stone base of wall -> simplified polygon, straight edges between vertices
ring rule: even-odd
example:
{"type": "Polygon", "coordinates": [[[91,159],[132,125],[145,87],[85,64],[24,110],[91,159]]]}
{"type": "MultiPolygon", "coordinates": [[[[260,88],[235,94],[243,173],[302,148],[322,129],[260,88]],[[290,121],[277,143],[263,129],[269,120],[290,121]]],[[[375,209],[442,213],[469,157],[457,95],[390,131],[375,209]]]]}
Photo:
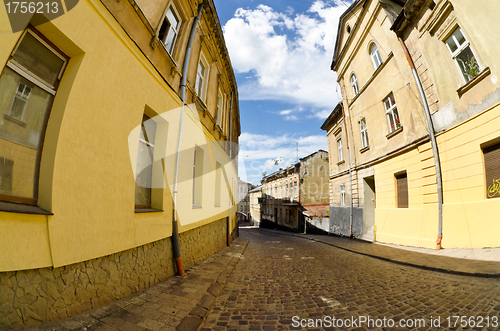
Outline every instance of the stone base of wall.
{"type": "MultiPolygon", "coordinates": [[[[109,303],[155,284],[174,275],[175,270],[172,255],[171,238],[167,238],[155,242],[114,254],[91,260],[58,268],[44,268],[0,273],[0,329],[19,328],[28,327],[59,320],[109,303]]],[[[226,246],[226,220],[222,219],[180,234],[181,252],[185,270],[226,246]]]]}
{"type": "Polygon", "coordinates": [[[227,236],[226,217],[201,227],[179,234],[180,246],[183,268],[187,269],[200,262],[221,249],[227,245],[227,236]]]}
{"type": "MultiPolygon", "coordinates": [[[[349,228],[350,226],[350,207],[336,207],[330,206],[330,225],[329,232],[333,234],[345,236],[349,236],[350,232],[349,228]]],[[[361,238],[363,235],[363,209],[354,207],[353,210],[353,216],[352,233],[353,237],[357,238],[361,238]]]]}

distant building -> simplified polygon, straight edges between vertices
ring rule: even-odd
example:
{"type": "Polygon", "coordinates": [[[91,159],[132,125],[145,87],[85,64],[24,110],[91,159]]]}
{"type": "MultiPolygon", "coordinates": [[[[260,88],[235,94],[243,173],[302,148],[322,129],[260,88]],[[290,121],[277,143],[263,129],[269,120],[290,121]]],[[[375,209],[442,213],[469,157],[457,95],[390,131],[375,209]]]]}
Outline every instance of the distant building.
{"type": "Polygon", "coordinates": [[[255,186],[250,183],[245,182],[238,178],[238,193],[239,197],[238,210],[238,218],[239,222],[244,222],[249,221],[250,213],[250,205],[248,192],[255,186]]]}
{"type": "Polygon", "coordinates": [[[319,223],[322,220],[327,217],[329,206],[328,158],[328,152],[319,149],[319,151],[300,159],[299,162],[284,169],[282,169],[264,177],[261,181],[262,186],[261,211],[261,227],[275,228],[289,230],[303,233],[306,220],[312,220],[319,223]]]}
{"type": "Polygon", "coordinates": [[[250,209],[250,216],[249,220],[251,225],[255,226],[259,226],[260,225],[261,213],[261,205],[258,200],[262,197],[262,187],[258,186],[249,191],[248,195],[249,199],[250,209]]]}

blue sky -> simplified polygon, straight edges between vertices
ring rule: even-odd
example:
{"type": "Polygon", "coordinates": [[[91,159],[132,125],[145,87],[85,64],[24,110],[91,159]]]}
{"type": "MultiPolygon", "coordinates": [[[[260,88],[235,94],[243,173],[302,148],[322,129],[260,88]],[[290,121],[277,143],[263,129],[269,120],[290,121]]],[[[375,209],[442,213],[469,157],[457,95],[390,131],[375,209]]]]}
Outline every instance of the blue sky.
{"type": "Polygon", "coordinates": [[[264,171],[269,174],[281,167],[286,167],[296,161],[298,144],[298,158],[304,157],[319,149],[327,150],[326,132],[319,128],[341,97],[340,90],[336,82],[336,76],[330,69],[338,24],[338,19],[347,7],[341,0],[308,1],[302,0],[215,0],[215,4],[224,33],[226,43],[238,84],[240,113],[242,134],[240,138],[239,173],[241,179],[258,185],[264,171]],[[272,160],[282,157],[283,161],[278,166],[274,166],[272,160]]]}

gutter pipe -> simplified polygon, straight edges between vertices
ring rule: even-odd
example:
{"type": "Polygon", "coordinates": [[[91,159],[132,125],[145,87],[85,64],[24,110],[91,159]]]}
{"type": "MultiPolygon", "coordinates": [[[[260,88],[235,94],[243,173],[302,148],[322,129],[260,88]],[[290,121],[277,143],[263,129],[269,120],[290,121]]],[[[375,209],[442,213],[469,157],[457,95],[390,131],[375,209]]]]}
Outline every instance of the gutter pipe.
{"type": "Polygon", "coordinates": [[[179,128],[178,140],[174,178],[173,200],[172,231],[172,245],[174,258],[178,275],[182,277],[184,276],[184,271],[182,265],[179,237],[178,224],[178,220],[176,216],[177,197],[178,189],[178,177],[180,161],[180,156],[182,139],[184,110],[186,104],[185,101],[186,87],[188,67],[192,46],[197,25],[205,3],[202,2],[198,7],[198,13],[193,22],[191,29],[183,68],[183,72],[181,84],[181,98],[182,104],[179,128]]]}
{"type": "Polygon", "coordinates": [[[431,116],[427,101],[423,89],[422,84],[419,77],[410,54],[402,38],[398,36],[398,40],[399,40],[410,66],[416,83],[418,88],[421,100],[424,107],[425,113],[430,134],[430,139],[432,147],[436,176],[437,183],[438,203],[439,212],[438,219],[439,217],[438,228],[438,234],[436,242],[436,250],[441,250],[442,234],[442,225],[443,205],[442,182],[440,161],[439,157],[438,148],[431,116]]]}
{"type": "Polygon", "coordinates": [[[346,122],[344,109],[342,106],[342,113],[344,125],[346,136],[346,145],[348,157],[349,176],[350,180],[350,191],[351,195],[350,199],[350,203],[349,234],[349,238],[353,236],[352,232],[353,218],[353,193],[352,174],[349,144],[348,139],[347,124],[346,122]]]}
{"type": "MultiPolygon", "coordinates": [[[[233,99],[233,91],[231,91],[231,100],[230,104],[229,121],[229,158],[230,170],[231,172],[233,167],[232,162],[232,121],[233,99]]],[[[230,183],[229,182],[229,186],[228,209],[228,215],[226,224],[227,234],[227,246],[230,246],[231,242],[231,231],[230,233],[231,214],[230,209],[231,211],[231,194],[235,193],[233,192],[232,192],[230,183]]],[[[238,187],[238,191],[239,193],[239,189],[238,187]]],[[[239,182],[238,185],[239,187],[239,182]]]]}

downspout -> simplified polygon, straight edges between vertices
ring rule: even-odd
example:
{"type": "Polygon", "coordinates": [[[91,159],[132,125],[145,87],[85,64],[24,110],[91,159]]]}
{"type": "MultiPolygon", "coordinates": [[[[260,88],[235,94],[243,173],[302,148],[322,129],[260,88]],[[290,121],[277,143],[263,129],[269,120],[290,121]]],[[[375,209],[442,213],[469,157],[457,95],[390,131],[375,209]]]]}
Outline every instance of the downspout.
{"type": "Polygon", "coordinates": [[[182,104],[179,127],[178,141],[176,159],[176,163],[174,175],[173,203],[172,230],[172,245],[174,257],[178,275],[182,277],[184,276],[184,271],[182,265],[178,227],[178,221],[176,215],[177,198],[178,188],[178,177],[180,161],[180,157],[183,128],[183,121],[185,104],[185,100],[187,77],[188,67],[192,46],[197,25],[205,3],[201,3],[198,7],[198,13],[193,22],[187,47],[186,56],[184,62],[182,79],[181,84],[181,98],[182,104]]]}
{"type": "Polygon", "coordinates": [[[398,38],[405,54],[411,68],[415,81],[417,85],[422,103],[424,107],[425,113],[430,134],[430,139],[432,147],[436,176],[437,184],[438,204],[439,212],[438,219],[439,217],[438,228],[438,234],[436,242],[436,250],[441,250],[442,234],[442,223],[443,205],[442,186],[441,169],[436,138],[435,139],[434,128],[430,112],[420,79],[414,65],[413,61],[403,40],[398,35],[398,38]]]}
{"type": "MultiPolygon", "coordinates": [[[[232,162],[232,122],[233,100],[233,91],[231,91],[230,111],[229,112],[229,159],[230,169],[228,169],[232,172],[233,165],[232,162]]],[[[234,192],[233,193],[231,189],[229,190],[228,207],[228,216],[226,224],[227,232],[227,246],[230,246],[231,240],[231,233],[230,229],[231,217],[231,206],[232,208],[231,200],[231,196],[234,192]]],[[[231,185],[229,185],[229,188],[231,188],[231,185]]],[[[238,188],[238,193],[239,191],[239,187],[238,188]]],[[[238,185],[239,186],[239,182],[238,185]]]]}
{"type": "Polygon", "coordinates": [[[346,145],[348,157],[349,176],[350,186],[350,215],[349,222],[350,220],[349,233],[349,237],[353,238],[352,237],[353,214],[353,190],[352,177],[352,173],[350,157],[350,152],[348,139],[347,124],[346,122],[344,109],[342,106],[342,113],[344,125],[346,136],[346,145]]]}

